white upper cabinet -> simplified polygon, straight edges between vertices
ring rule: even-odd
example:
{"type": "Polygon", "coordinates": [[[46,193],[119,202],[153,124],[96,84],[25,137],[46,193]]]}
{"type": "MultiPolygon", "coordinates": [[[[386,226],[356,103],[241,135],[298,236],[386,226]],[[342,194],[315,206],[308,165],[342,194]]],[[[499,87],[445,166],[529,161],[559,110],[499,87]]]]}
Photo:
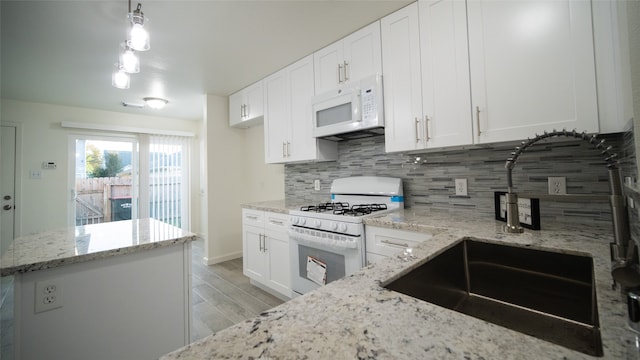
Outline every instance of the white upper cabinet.
{"type": "Polygon", "coordinates": [[[425,136],[422,125],[422,101],[418,9],[418,4],[414,3],[389,15],[381,20],[382,53],[383,63],[383,82],[385,122],[385,147],[387,152],[417,150],[425,147],[425,136]]]}
{"type": "Polygon", "coordinates": [[[464,1],[450,0],[444,1],[424,1],[420,3],[420,28],[423,100],[423,127],[425,128],[426,148],[434,148],[473,144],[473,134],[471,114],[471,99],[469,77],[469,67],[467,45],[466,7],[464,1]]]}
{"type": "Polygon", "coordinates": [[[425,1],[412,4],[382,19],[381,24],[384,81],[385,121],[385,144],[387,152],[404,151],[473,144],[470,97],[469,70],[467,46],[465,2],[449,0],[446,1],[425,1]]]}
{"type": "Polygon", "coordinates": [[[326,140],[319,140],[312,136],[312,121],[311,100],[314,95],[313,55],[310,55],[266,78],[264,84],[265,114],[264,118],[265,128],[265,162],[270,163],[276,163],[306,161],[320,161],[335,160],[337,156],[337,143],[326,140]]]}
{"type": "Polygon", "coordinates": [[[590,2],[565,0],[553,1],[470,0],[466,2],[455,0],[420,0],[417,7],[412,4],[382,19],[381,23],[384,85],[386,151],[406,151],[525,139],[543,131],[563,128],[591,132],[599,132],[598,109],[590,2]]]}
{"type": "Polygon", "coordinates": [[[376,21],[344,38],[314,53],[315,93],[320,94],[332,90],[341,85],[353,81],[357,81],[370,75],[382,73],[381,47],[380,36],[380,22],[376,21]]]}
{"type": "Polygon", "coordinates": [[[261,80],[233,94],[229,98],[229,120],[230,126],[239,127],[249,127],[260,123],[264,114],[263,105],[263,81],[261,80]]]}
{"type": "Polygon", "coordinates": [[[527,138],[547,130],[567,128],[595,132],[599,132],[591,11],[591,2],[582,0],[570,1],[489,1],[471,0],[467,2],[472,108],[474,117],[475,139],[478,144],[527,138]]]}

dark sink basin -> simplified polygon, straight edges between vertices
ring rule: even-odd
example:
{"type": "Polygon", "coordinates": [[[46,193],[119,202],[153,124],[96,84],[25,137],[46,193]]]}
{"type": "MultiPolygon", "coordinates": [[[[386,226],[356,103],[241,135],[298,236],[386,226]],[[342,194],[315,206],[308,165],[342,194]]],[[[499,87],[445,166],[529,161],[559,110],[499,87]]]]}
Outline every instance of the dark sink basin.
{"type": "Polygon", "coordinates": [[[595,285],[593,273],[593,261],[591,257],[496,244],[469,239],[465,239],[422,265],[385,286],[389,289],[502,326],[593,356],[603,356],[597,309],[595,285]]]}

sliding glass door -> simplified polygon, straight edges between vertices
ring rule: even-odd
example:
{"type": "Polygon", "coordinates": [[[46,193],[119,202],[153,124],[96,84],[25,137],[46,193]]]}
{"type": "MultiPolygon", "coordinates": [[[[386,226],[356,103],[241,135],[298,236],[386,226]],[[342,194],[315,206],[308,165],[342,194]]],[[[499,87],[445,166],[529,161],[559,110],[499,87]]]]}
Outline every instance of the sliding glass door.
{"type": "Polygon", "coordinates": [[[191,137],[141,134],[132,135],[131,138],[111,138],[96,136],[73,136],[70,142],[75,151],[73,167],[75,171],[71,185],[72,193],[72,203],[70,213],[70,223],[75,226],[88,224],[150,217],[189,230],[190,186],[189,170],[191,137]]]}
{"type": "Polygon", "coordinates": [[[137,173],[137,141],[133,138],[112,138],[83,136],[74,138],[75,154],[74,164],[75,172],[72,187],[73,226],[132,219],[137,217],[136,200],[138,194],[136,177],[137,173]]]}

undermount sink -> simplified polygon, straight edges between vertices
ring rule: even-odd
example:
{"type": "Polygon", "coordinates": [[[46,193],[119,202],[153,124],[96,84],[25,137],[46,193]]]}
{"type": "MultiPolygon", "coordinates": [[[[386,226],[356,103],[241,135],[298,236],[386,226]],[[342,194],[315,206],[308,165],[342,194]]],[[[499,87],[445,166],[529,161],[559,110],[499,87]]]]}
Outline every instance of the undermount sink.
{"type": "Polygon", "coordinates": [[[474,317],[593,356],[602,356],[603,352],[598,319],[595,284],[593,272],[593,261],[591,257],[505,245],[495,244],[464,238],[462,241],[415,269],[386,285],[386,288],[474,317]]]}

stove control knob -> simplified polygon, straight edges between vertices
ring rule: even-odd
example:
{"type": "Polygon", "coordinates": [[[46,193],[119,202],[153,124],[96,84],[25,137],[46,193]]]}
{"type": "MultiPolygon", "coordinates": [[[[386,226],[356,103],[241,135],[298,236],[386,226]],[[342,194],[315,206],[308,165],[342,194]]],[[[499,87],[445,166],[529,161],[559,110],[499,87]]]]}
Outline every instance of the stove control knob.
{"type": "Polygon", "coordinates": [[[321,227],[321,221],[319,220],[314,220],[313,225],[314,227],[319,228],[321,227]]]}
{"type": "Polygon", "coordinates": [[[296,216],[292,216],[291,218],[291,222],[293,225],[297,225],[299,221],[299,217],[296,216]]]}
{"type": "Polygon", "coordinates": [[[330,225],[331,229],[334,231],[336,231],[338,228],[338,224],[336,222],[332,222],[330,225]]]}
{"type": "Polygon", "coordinates": [[[339,225],[339,231],[345,233],[347,229],[347,224],[343,223],[339,225]]]}
{"type": "Polygon", "coordinates": [[[300,217],[298,223],[298,224],[302,226],[305,225],[306,221],[307,220],[303,217],[300,217]]]}

